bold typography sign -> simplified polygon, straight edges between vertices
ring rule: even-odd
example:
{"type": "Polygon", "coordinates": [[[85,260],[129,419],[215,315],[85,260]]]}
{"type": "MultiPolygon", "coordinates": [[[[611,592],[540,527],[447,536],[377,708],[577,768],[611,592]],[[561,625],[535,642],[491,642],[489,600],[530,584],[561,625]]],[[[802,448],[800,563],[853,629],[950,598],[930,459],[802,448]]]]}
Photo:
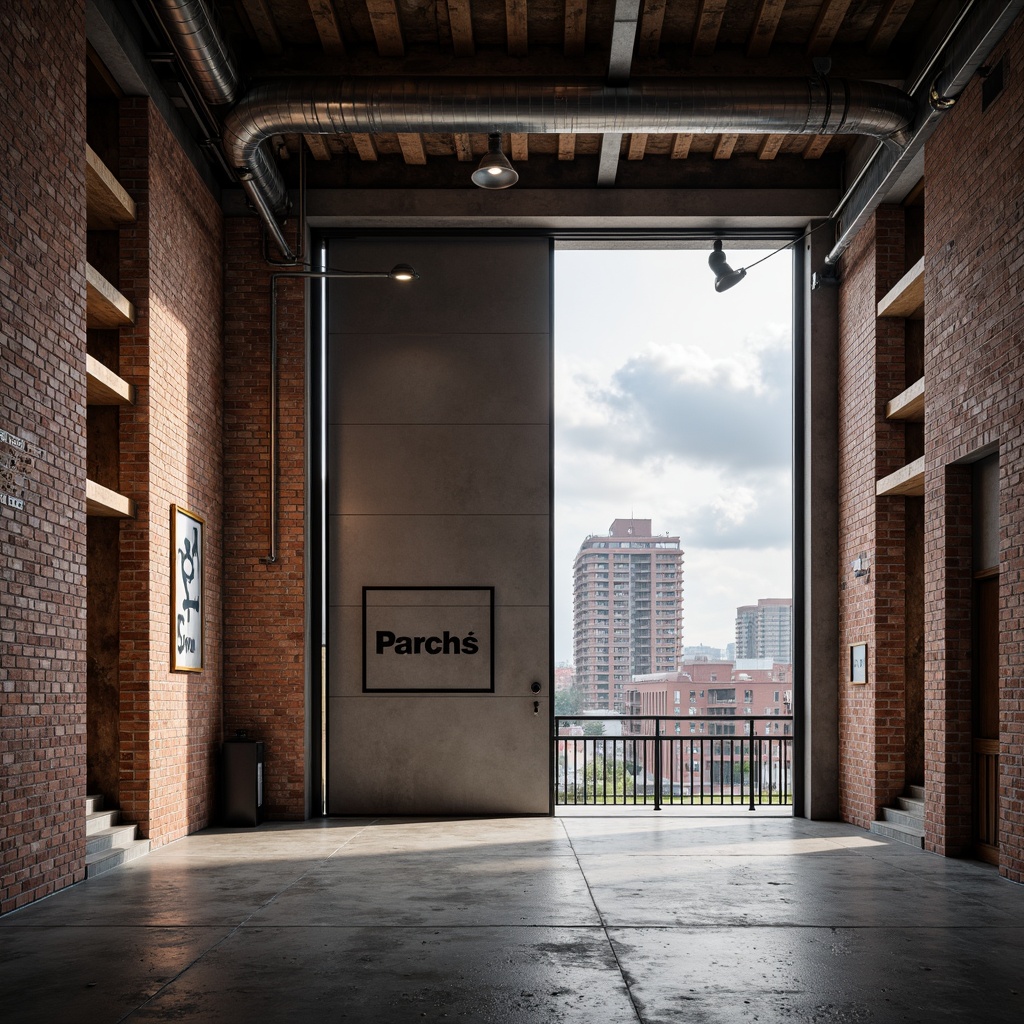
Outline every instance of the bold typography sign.
{"type": "Polygon", "coordinates": [[[174,504],[172,508],[172,550],[171,665],[172,671],[200,671],[203,666],[203,534],[204,520],[174,504]]]}
{"type": "Polygon", "coordinates": [[[0,504],[20,511],[25,509],[28,496],[28,481],[34,476],[35,461],[43,457],[43,450],[36,445],[8,431],[0,429],[0,504]]]}
{"type": "Polygon", "coordinates": [[[494,587],[453,587],[401,588],[363,587],[363,692],[494,692],[493,610],[494,587]]]}

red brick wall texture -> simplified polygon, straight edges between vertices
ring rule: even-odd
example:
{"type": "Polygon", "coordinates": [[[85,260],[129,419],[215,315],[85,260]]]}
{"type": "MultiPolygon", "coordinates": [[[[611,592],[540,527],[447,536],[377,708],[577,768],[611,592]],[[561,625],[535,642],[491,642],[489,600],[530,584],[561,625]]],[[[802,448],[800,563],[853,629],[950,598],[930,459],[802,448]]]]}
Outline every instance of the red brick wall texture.
{"type": "MultiPolygon", "coordinates": [[[[4,41],[4,60],[0,61],[0,133],[3,139],[0,182],[0,428],[41,447],[45,453],[30,473],[24,511],[0,504],[0,912],[7,911],[84,877],[85,709],[86,452],[85,447],[85,180],[84,176],[85,96],[84,3],[41,0],[30,5],[0,4],[0,36],[4,41]]],[[[0,459],[15,451],[0,442],[0,459]]]]}
{"type": "MultiPolygon", "coordinates": [[[[1016,881],[1024,880],[1024,592],[1022,433],[1024,429],[1024,338],[1024,170],[1024,23],[1020,18],[988,62],[1006,58],[1005,90],[982,112],[980,79],[974,79],[926,147],[925,169],[925,663],[926,847],[946,855],[968,852],[971,838],[970,481],[969,460],[988,446],[998,446],[1000,461],[1000,712],[1000,871],[1016,881]]],[[[863,826],[901,786],[902,743],[901,498],[874,498],[874,483],[901,463],[901,442],[884,418],[884,402],[902,390],[902,344],[898,323],[875,319],[874,304],[902,272],[902,210],[882,208],[844,256],[841,319],[840,566],[841,649],[855,642],[869,643],[869,685],[852,687],[840,665],[842,814],[863,826]],[[848,564],[861,553],[869,554],[870,580],[854,580],[848,564]]]]}
{"type": "Polygon", "coordinates": [[[222,216],[219,207],[148,98],[122,100],[120,115],[120,177],[139,207],[136,223],[120,231],[121,289],[136,305],[135,327],[121,330],[120,373],[137,387],[137,404],[121,412],[121,489],[136,500],[136,519],[122,523],[120,581],[121,607],[120,810],[157,846],[209,824],[215,812],[215,772],[221,738],[222,647],[222,295],[222,216]],[[201,673],[171,672],[171,504],[180,505],[204,519],[204,659],[201,673]]]}

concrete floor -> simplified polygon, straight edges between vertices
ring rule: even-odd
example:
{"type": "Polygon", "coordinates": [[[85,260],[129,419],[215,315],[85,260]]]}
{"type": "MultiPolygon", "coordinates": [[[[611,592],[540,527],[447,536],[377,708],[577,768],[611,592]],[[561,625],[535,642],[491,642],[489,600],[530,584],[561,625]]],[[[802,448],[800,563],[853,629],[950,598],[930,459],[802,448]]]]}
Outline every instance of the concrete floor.
{"type": "Polygon", "coordinates": [[[1024,891],[981,864],[944,860],[843,825],[774,817],[640,815],[577,815],[551,819],[326,821],[299,825],[269,824],[254,830],[209,830],[155,851],[146,858],[0,919],[0,1021],[51,1024],[130,1021],[397,1023],[454,1020],[478,1022],[621,1024],[677,1022],[1015,1022],[1024,1021],[1024,891]]]}

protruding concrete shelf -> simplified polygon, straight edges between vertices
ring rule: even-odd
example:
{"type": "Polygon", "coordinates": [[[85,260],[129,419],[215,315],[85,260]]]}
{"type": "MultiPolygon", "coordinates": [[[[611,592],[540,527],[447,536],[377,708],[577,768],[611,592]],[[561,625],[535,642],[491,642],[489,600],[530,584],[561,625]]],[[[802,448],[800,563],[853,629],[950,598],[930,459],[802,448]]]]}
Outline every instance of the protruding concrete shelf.
{"type": "Polygon", "coordinates": [[[876,496],[924,496],[924,458],[923,456],[877,482],[876,489],[876,496]]]}
{"type": "Polygon", "coordinates": [[[134,517],[135,511],[135,504],[131,499],[124,496],[91,480],[86,480],[86,505],[87,515],[120,518],[127,518],[134,517]]]}
{"type": "Polygon", "coordinates": [[[916,319],[923,319],[924,305],[924,258],[922,257],[878,303],[877,312],[878,317],[896,317],[916,319]]]}
{"type": "Polygon", "coordinates": [[[87,354],[87,404],[96,406],[133,405],[135,400],[135,388],[93,357],[87,354]]]}
{"type": "Polygon", "coordinates": [[[916,422],[923,422],[925,410],[925,381],[923,376],[886,404],[886,419],[901,420],[916,422]]]}
{"type": "Polygon", "coordinates": [[[136,219],[136,204],[94,151],[87,144],[86,150],[87,206],[87,228],[94,230],[106,230],[115,229],[136,219]]]}
{"type": "Polygon", "coordinates": [[[93,329],[112,329],[133,324],[135,319],[135,310],[133,304],[91,265],[86,263],[87,287],[87,327],[93,329]]]}

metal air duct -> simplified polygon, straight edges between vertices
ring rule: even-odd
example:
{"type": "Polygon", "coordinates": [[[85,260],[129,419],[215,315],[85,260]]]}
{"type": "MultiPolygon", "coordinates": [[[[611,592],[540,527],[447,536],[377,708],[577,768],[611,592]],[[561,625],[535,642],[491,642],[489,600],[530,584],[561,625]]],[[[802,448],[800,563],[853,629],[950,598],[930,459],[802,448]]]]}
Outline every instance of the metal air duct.
{"type": "Polygon", "coordinates": [[[187,63],[190,74],[208,104],[218,106],[233,103],[238,97],[241,86],[241,79],[234,60],[204,0],[153,0],[154,5],[181,59],[187,63]]]}
{"type": "Polygon", "coordinates": [[[815,78],[637,80],[617,88],[598,81],[482,78],[429,79],[412,77],[290,81],[255,85],[226,117],[223,138],[228,161],[278,214],[288,204],[284,185],[274,162],[260,144],[274,134],[509,132],[526,133],[619,133],[862,134],[884,139],[897,136],[911,125],[916,110],[910,98],[897,89],[877,83],[815,78]]]}

